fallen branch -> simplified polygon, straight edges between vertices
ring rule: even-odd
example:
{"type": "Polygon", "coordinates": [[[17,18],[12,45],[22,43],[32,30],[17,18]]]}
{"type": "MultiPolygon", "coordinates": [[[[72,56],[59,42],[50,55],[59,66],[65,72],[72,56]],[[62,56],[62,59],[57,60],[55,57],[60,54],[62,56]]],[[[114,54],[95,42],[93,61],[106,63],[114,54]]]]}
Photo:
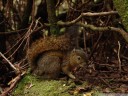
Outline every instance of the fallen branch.
{"type": "Polygon", "coordinates": [[[20,74],[13,79],[10,84],[10,87],[8,88],[3,92],[2,93],[0,96],[7,96],[9,92],[11,92],[13,88],[14,88],[17,83],[26,72],[22,72],[24,73],[20,74]]]}
{"type": "Polygon", "coordinates": [[[128,84],[128,80],[126,79],[118,79],[120,78],[117,79],[113,80],[115,79],[111,80],[112,82],[123,83],[128,84]]]}
{"type": "Polygon", "coordinates": [[[109,88],[112,88],[112,86],[101,77],[99,75],[99,79],[105,83],[109,88]]]}
{"type": "Polygon", "coordinates": [[[19,69],[18,69],[5,57],[0,51],[0,54],[8,63],[14,70],[16,73],[19,73],[19,69]]]}

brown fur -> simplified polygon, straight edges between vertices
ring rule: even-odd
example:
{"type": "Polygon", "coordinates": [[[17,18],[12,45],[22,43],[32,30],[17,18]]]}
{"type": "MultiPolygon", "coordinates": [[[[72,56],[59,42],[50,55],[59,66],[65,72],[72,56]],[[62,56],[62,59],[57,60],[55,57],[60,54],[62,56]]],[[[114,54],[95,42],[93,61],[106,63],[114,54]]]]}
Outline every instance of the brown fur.
{"type": "Polygon", "coordinates": [[[86,56],[83,50],[78,50],[78,49],[73,51],[73,48],[77,45],[76,42],[77,36],[75,32],[74,34],[70,32],[71,33],[65,33],[64,35],[56,36],[51,36],[44,38],[42,38],[34,42],[28,50],[27,53],[27,57],[30,64],[31,72],[36,75],[43,77],[41,78],[56,79],[58,77],[61,71],[61,70],[71,78],[75,79],[75,77],[71,72],[74,68],[80,65],[85,63],[86,59],[86,56]],[[78,60],[79,56],[82,59],[78,60]]]}

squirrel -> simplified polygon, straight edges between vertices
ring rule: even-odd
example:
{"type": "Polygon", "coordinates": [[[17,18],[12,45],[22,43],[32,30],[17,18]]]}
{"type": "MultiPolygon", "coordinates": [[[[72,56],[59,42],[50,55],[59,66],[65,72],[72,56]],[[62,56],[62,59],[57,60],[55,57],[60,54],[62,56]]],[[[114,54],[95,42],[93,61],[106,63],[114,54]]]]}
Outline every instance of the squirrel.
{"type": "Polygon", "coordinates": [[[30,47],[27,52],[27,57],[30,65],[31,71],[33,74],[39,76],[44,79],[54,79],[58,78],[61,72],[61,71],[70,77],[70,78],[74,79],[76,78],[72,73],[74,69],[83,65],[86,64],[86,58],[87,56],[85,52],[81,49],[74,49],[77,44],[76,43],[77,36],[75,31],[70,33],[69,32],[62,34],[64,35],[54,36],[50,36],[43,38],[41,38],[34,42],[30,47]]]}

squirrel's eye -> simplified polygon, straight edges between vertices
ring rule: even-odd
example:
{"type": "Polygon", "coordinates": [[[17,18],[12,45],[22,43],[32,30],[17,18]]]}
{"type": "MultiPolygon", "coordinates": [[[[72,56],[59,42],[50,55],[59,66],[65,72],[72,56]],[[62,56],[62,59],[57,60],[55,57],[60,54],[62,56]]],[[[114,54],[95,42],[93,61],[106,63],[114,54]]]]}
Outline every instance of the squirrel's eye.
{"type": "Polygon", "coordinates": [[[81,60],[81,57],[79,56],[76,58],[79,60],[81,60]]]}

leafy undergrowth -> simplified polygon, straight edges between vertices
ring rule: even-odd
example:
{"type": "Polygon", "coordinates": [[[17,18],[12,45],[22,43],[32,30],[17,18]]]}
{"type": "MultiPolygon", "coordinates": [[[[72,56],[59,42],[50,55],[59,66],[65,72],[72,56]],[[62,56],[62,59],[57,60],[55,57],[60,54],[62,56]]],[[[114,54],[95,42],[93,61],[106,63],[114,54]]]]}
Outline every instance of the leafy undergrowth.
{"type": "Polygon", "coordinates": [[[12,94],[14,96],[87,96],[89,94],[99,94],[99,92],[95,90],[95,91],[93,90],[92,92],[92,86],[91,86],[86,82],[80,82],[71,80],[71,79],[67,81],[68,80],[41,80],[34,77],[30,75],[26,75],[20,82],[15,89],[12,94]]]}

